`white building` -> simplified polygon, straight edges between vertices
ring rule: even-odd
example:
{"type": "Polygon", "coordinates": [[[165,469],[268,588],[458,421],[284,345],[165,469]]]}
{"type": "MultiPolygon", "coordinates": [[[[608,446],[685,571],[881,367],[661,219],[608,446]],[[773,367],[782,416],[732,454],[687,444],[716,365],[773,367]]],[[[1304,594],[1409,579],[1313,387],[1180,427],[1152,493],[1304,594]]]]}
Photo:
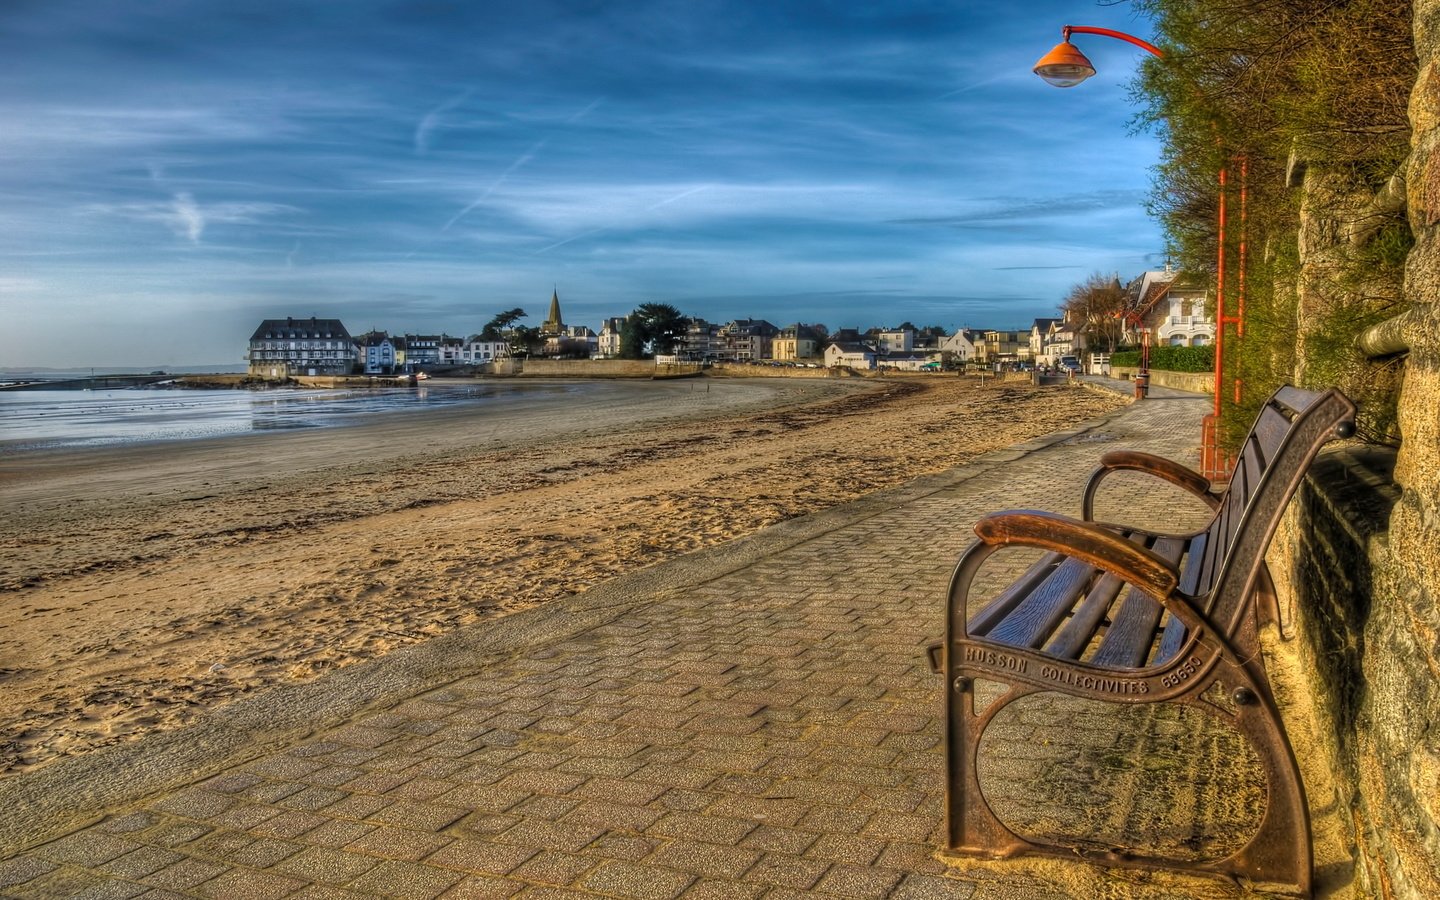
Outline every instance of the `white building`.
{"type": "Polygon", "coordinates": [[[1139,313],[1143,327],[1150,332],[1152,346],[1207,346],[1215,341],[1215,324],[1207,311],[1208,292],[1206,288],[1189,282],[1183,274],[1168,267],[1164,270],[1148,271],[1127,286],[1127,303],[1139,313]]]}
{"type": "Polygon", "coordinates": [[[826,368],[841,367],[839,366],[868,370],[875,369],[878,355],[874,347],[864,343],[848,342],[832,342],[826,346],[824,357],[826,368]]]}
{"type": "Polygon", "coordinates": [[[485,339],[478,335],[472,335],[464,341],[461,350],[460,360],[462,364],[473,365],[478,365],[510,357],[510,347],[509,342],[501,338],[485,339]]]}
{"type": "Polygon", "coordinates": [[[600,358],[619,358],[621,350],[621,335],[625,320],[625,317],[611,317],[603,321],[601,330],[596,338],[596,356],[600,358]]]}
{"type": "Polygon", "coordinates": [[[942,354],[947,353],[951,354],[954,362],[962,366],[975,358],[976,353],[975,344],[969,332],[962,328],[952,335],[946,337],[940,344],[938,348],[942,354]]]}
{"type": "Polygon", "coordinates": [[[913,350],[915,346],[915,331],[910,328],[897,329],[880,331],[877,336],[878,348],[882,353],[890,354],[897,353],[906,353],[913,350]]]}
{"type": "Polygon", "coordinates": [[[892,369],[902,371],[921,371],[933,361],[931,352],[911,350],[911,351],[887,353],[880,355],[877,361],[877,367],[881,369],[892,369]]]}

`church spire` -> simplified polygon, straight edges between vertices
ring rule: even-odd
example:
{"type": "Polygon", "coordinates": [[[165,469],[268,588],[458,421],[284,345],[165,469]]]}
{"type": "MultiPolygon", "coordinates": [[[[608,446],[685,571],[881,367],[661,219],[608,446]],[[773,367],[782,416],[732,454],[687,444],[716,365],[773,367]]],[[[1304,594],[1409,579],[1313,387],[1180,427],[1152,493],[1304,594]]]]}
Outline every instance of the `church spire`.
{"type": "Polygon", "coordinates": [[[558,288],[552,291],[548,316],[541,328],[542,333],[559,334],[563,331],[563,324],[558,297],[558,288]]]}

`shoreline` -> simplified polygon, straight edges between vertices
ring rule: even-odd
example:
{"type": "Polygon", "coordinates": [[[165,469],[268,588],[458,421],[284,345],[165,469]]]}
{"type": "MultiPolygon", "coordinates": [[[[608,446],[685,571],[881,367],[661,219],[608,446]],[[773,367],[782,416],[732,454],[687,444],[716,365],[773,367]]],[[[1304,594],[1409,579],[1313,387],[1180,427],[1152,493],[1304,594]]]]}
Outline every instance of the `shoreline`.
{"type": "MultiPolygon", "coordinates": [[[[0,500],[16,512],[0,534],[9,562],[0,567],[0,586],[11,596],[0,610],[0,717],[17,725],[0,743],[0,769],[9,775],[34,771],[59,758],[179,728],[240,697],[312,680],[330,671],[590,589],[618,577],[900,484],[1114,409],[1124,401],[1086,391],[1004,384],[981,388],[966,380],[789,380],[783,385],[733,380],[729,406],[632,403],[530,423],[524,413],[452,427],[434,449],[373,456],[376,429],[325,429],[298,435],[264,435],[244,447],[195,446],[178,461],[82,451],[45,453],[0,478],[0,500]]],[[[658,382],[658,390],[689,391],[688,382],[658,382]]]]}

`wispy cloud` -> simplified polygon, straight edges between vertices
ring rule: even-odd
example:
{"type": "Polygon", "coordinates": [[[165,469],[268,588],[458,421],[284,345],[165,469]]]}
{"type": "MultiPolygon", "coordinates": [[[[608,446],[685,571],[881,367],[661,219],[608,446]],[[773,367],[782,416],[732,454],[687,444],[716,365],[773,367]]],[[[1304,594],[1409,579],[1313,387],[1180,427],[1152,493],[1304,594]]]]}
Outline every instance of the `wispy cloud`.
{"type": "Polygon", "coordinates": [[[597,97],[580,110],[567,119],[567,123],[575,123],[587,116],[591,112],[600,106],[604,99],[603,97],[597,97]]]}
{"type": "Polygon", "coordinates": [[[442,118],[445,114],[465,103],[474,91],[467,90],[431,109],[425,114],[417,125],[413,139],[414,147],[416,155],[423,155],[429,151],[430,136],[438,128],[442,118]]]}
{"type": "Polygon", "coordinates": [[[192,244],[199,244],[207,227],[214,224],[239,225],[255,225],[275,216],[300,212],[297,208],[281,204],[249,202],[223,202],[201,206],[189,192],[181,191],[175,193],[169,200],[145,203],[94,204],[86,208],[86,212],[95,215],[161,224],[192,244]]]}
{"type": "Polygon", "coordinates": [[[176,225],[177,234],[183,234],[194,244],[198,244],[205,227],[206,221],[204,216],[196,204],[191,194],[187,192],[178,192],[172,200],[173,217],[176,225]]]}
{"type": "Polygon", "coordinates": [[[711,185],[703,184],[686,190],[658,202],[646,208],[653,211],[669,205],[683,199],[710,189],[711,185]]]}
{"type": "Polygon", "coordinates": [[[524,153],[511,162],[495,181],[491,183],[478,198],[455,214],[441,229],[442,233],[446,232],[462,218],[486,202],[495,191],[517,170],[531,161],[547,142],[548,138],[542,138],[534,144],[524,153]]]}

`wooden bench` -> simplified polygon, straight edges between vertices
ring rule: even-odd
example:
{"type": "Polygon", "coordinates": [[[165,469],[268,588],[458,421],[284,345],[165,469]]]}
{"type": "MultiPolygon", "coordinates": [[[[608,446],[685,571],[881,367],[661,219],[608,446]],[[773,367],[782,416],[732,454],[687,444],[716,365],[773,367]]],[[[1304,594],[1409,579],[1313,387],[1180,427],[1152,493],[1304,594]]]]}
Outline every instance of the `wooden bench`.
{"type": "Polygon", "coordinates": [[[1197,473],[1163,458],[1130,450],[1106,453],[1084,489],[1081,520],[1046,512],[1014,510],[989,515],[974,526],[978,539],[962,554],[949,587],[946,641],[931,654],[946,678],[947,840],[952,851],[1000,858],[1032,853],[1089,858],[1104,864],[1185,870],[1292,886],[1308,896],[1313,874],[1309,815],[1296,761],[1270,688],[1258,645],[1259,601],[1274,598],[1263,556],[1286,506],[1322,444],[1353,432],[1354,405],[1337,391],[1316,393],[1285,386],[1268,399],[1241,450],[1231,482],[1217,489],[1197,473]],[[977,753],[984,730],[1008,703],[1044,690],[1125,704],[1169,702],[1196,705],[1232,724],[1253,745],[1268,783],[1267,806],[1250,842],[1223,859],[1189,860],[1074,844],[1048,844],[1016,834],[996,817],[978,783],[977,753]],[[1108,474],[1124,470],[1142,472],[1185,489],[1214,510],[1208,526],[1190,534],[1164,534],[1092,521],[1096,491],[1108,474]],[[986,558],[1007,545],[1038,548],[1044,557],[970,616],[972,583],[986,558]],[[975,678],[997,683],[1003,693],[985,707],[976,699],[975,678]]]}

